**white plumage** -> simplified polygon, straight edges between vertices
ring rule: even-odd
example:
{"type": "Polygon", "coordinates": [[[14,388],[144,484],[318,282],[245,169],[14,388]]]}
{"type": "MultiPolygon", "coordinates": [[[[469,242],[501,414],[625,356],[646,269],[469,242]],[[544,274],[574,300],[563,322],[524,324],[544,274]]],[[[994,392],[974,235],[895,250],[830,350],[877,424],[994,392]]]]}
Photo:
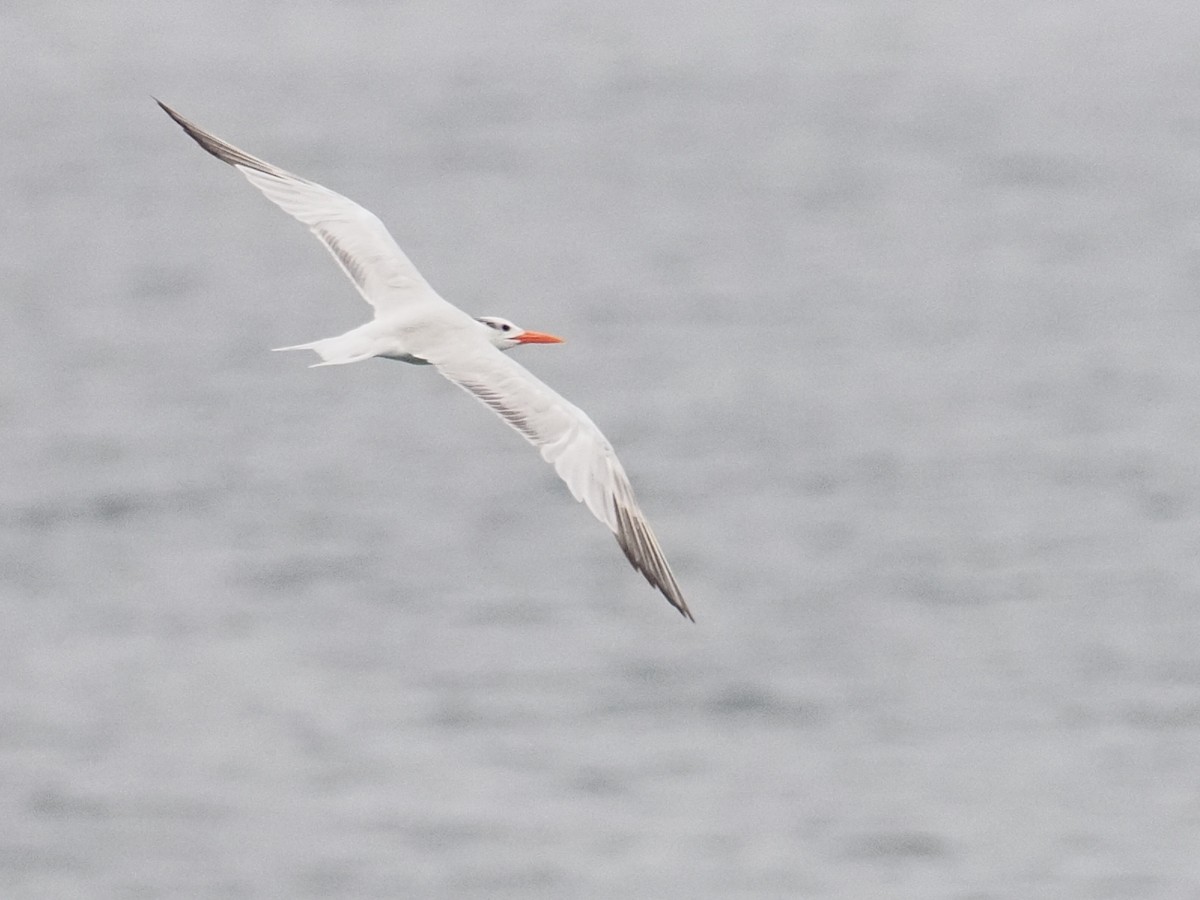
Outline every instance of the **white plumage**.
{"type": "Polygon", "coordinates": [[[687,618],[693,618],[654,534],[635,501],[630,482],[607,439],[587,415],[502,352],[523,344],[559,342],[556,337],[521,329],[509,321],[493,317],[473,318],[440,297],[428,284],[375,215],[345,197],[248,154],[196,126],[159,101],[159,105],[206,151],[236,168],[271,201],[308,226],[329,251],[375,312],[373,320],[342,335],[282,349],[311,349],[321,357],[321,365],[337,365],[378,357],[434,366],[442,375],[476,397],[528,440],[554,468],[576,498],[614,533],[629,562],[687,618]]]}

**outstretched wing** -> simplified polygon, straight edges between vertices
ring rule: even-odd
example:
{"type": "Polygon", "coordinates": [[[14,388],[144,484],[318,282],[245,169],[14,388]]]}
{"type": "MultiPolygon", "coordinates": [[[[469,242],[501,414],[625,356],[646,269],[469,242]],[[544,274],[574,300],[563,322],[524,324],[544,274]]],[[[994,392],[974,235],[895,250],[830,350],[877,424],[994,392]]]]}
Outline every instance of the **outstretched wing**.
{"type": "Polygon", "coordinates": [[[655,535],[636,502],[631,484],[609,441],[587,415],[517,363],[489,345],[479,343],[468,347],[460,344],[427,354],[429,359],[445,377],[479,399],[530,442],[555,469],[575,497],[612,531],[628,560],[681,614],[694,621],[655,535]]]}
{"type": "Polygon", "coordinates": [[[412,302],[446,303],[430,286],[396,243],[378,217],[346,197],[248,154],[197,126],[160,101],[155,102],[206,151],[237,169],[270,200],[310,228],[331,253],[362,295],[376,309],[376,318],[412,302]]]}
{"type": "Polygon", "coordinates": [[[588,416],[476,333],[462,330],[461,311],[436,295],[374,214],[335,192],[258,159],[199,128],[159,101],[159,105],[206,151],[238,169],[266,197],[305,224],[322,241],[379,317],[415,303],[435,304],[455,313],[438,328],[422,329],[409,336],[418,352],[450,380],[486,404],[536,447],[566,483],[572,494],[612,531],[630,563],[684,616],[693,619],[655,536],[637,504],[628,478],[608,441],[588,416]]]}

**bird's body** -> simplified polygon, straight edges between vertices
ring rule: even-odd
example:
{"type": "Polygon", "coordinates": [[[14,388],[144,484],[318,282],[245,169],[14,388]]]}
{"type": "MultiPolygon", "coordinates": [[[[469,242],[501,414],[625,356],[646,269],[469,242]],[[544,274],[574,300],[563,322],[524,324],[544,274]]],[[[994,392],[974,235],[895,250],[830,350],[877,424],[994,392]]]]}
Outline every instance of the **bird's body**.
{"type": "Polygon", "coordinates": [[[319,238],[376,313],[371,321],[338,336],[278,349],[315,351],[321,359],[317,366],[348,364],[376,357],[435,367],[441,374],[488,406],[537,448],[580,501],[613,532],[630,563],[685,617],[693,618],[656,539],[636,503],[630,483],[609,442],[589,417],[502,352],[524,344],[561,342],[552,335],[527,331],[500,317],[474,318],[441,298],[414,267],[376,216],[347,198],[250,155],[203,130],[160,102],[160,106],[206,151],[234,167],[272,201],[306,225],[319,238]]]}

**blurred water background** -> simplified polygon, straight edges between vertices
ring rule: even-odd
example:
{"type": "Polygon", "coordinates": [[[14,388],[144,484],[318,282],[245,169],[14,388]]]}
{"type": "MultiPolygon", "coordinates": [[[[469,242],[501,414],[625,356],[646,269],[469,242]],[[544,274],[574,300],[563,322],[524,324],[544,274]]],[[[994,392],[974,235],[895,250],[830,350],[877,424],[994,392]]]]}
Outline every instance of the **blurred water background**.
{"type": "Polygon", "coordinates": [[[0,10],[0,188],[6,224],[0,252],[0,894],[7,898],[489,897],[1200,898],[1200,19],[1192,2],[633,2],[72,2],[9,1],[0,10]],[[614,543],[518,437],[433,372],[381,361],[319,371],[267,348],[340,333],[369,312],[315,240],[182,134],[152,103],[152,93],[233,143],[353,197],[379,214],[440,293],[465,308],[567,336],[565,346],[524,350],[521,361],[592,414],[618,448],[699,619],[687,624],[626,565],[614,543]]]}

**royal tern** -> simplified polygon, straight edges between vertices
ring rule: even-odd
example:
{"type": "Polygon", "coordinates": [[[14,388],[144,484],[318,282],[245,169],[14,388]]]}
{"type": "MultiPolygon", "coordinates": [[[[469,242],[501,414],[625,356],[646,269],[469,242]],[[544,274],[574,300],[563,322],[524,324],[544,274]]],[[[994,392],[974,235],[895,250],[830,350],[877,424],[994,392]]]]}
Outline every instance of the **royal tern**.
{"type": "Polygon", "coordinates": [[[329,251],[374,311],[373,320],[344,334],[279,350],[311,349],[322,358],[316,366],[345,364],[378,357],[434,366],[443,376],[484,403],[539,450],[577,499],[611,530],[629,562],[684,616],[694,620],[656,538],[636,502],[630,482],[609,441],[587,415],[501,352],[524,344],[562,342],[559,337],[521,329],[507,319],[470,316],[440,297],[427,283],[376,216],[344,196],[252,156],[191,123],[161,101],[155,102],[206,151],[235,168],[270,200],[310,228],[329,251]]]}

